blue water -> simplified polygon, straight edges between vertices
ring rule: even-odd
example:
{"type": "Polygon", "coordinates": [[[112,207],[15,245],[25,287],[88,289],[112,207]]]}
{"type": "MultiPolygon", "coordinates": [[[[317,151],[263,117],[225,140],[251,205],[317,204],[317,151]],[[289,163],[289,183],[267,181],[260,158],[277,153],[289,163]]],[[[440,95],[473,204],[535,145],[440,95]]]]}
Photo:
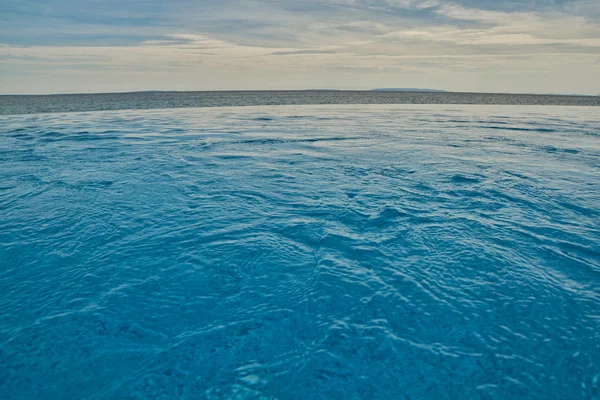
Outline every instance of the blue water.
{"type": "Polygon", "coordinates": [[[600,397],[600,115],[595,108],[483,106],[350,106],[346,105],[95,112],[0,117],[0,399],[25,399],[596,399],[600,397]]]}

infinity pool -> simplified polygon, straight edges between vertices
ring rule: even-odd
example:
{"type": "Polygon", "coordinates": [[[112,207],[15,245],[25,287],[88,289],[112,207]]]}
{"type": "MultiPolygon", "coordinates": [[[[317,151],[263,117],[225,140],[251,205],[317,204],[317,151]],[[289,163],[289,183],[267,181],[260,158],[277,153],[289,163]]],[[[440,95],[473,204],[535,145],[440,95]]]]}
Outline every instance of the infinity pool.
{"type": "Polygon", "coordinates": [[[346,105],[95,112],[0,117],[0,398],[5,399],[227,399],[591,399],[600,397],[600,115],[595,108],[483,106],[358,106],[346,105]]]}

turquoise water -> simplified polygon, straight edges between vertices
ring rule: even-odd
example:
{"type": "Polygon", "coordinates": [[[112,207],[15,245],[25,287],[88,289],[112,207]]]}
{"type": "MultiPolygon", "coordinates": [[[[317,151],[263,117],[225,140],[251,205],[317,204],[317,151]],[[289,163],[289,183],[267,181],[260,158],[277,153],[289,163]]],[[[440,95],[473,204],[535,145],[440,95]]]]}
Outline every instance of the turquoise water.
{"type": "Polygon", "coordinates": [[[482,106],[350,106],[346,105],[95,112],[0,116],[0,399],[147,399],[196,398],[283,399],[591,399],[600,397],[600,116],[595,108],[482,106]]]}

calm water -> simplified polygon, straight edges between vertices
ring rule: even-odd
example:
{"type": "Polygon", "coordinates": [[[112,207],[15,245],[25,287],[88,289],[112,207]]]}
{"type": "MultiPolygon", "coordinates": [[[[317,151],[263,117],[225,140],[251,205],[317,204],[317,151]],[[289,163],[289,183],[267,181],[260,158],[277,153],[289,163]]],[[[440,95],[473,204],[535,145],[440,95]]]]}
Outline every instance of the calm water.
{"type": "Polygon", "coordinates": [[[0,399],[325,399],[599,399],[600,392],[600,114],[595,108],[481,106],[343,106],[236,107],[228,108],[0,116],[0,399]]]}
{"type": "Polygon", "coordinates": [[[600,106],[600,96],[574,96],[462,93],[392,92],[357,91],[254,91],[234,92],[152,92],[100,94],[61,95],[39,96],[0,96],[0,115],[7,115],[58,112],[80,112],[114,110],[236,106],[281,105],[367,104],[466,104],[489,105],[529,105],[600,106]]]}

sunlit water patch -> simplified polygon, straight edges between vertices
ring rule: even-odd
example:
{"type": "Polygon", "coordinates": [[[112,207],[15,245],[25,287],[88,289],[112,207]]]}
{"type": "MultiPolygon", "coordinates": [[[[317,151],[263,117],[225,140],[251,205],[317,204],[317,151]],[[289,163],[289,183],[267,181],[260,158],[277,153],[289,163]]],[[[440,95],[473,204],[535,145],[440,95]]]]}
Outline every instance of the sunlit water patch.
{"type": "Polygon", "coordinates": [[[0,117],[0,399],[338,398],[343,399],[588,399],[600,397],[600,118],[596,109],[493,106],[297,106],[77,113],[0,117]]]}

